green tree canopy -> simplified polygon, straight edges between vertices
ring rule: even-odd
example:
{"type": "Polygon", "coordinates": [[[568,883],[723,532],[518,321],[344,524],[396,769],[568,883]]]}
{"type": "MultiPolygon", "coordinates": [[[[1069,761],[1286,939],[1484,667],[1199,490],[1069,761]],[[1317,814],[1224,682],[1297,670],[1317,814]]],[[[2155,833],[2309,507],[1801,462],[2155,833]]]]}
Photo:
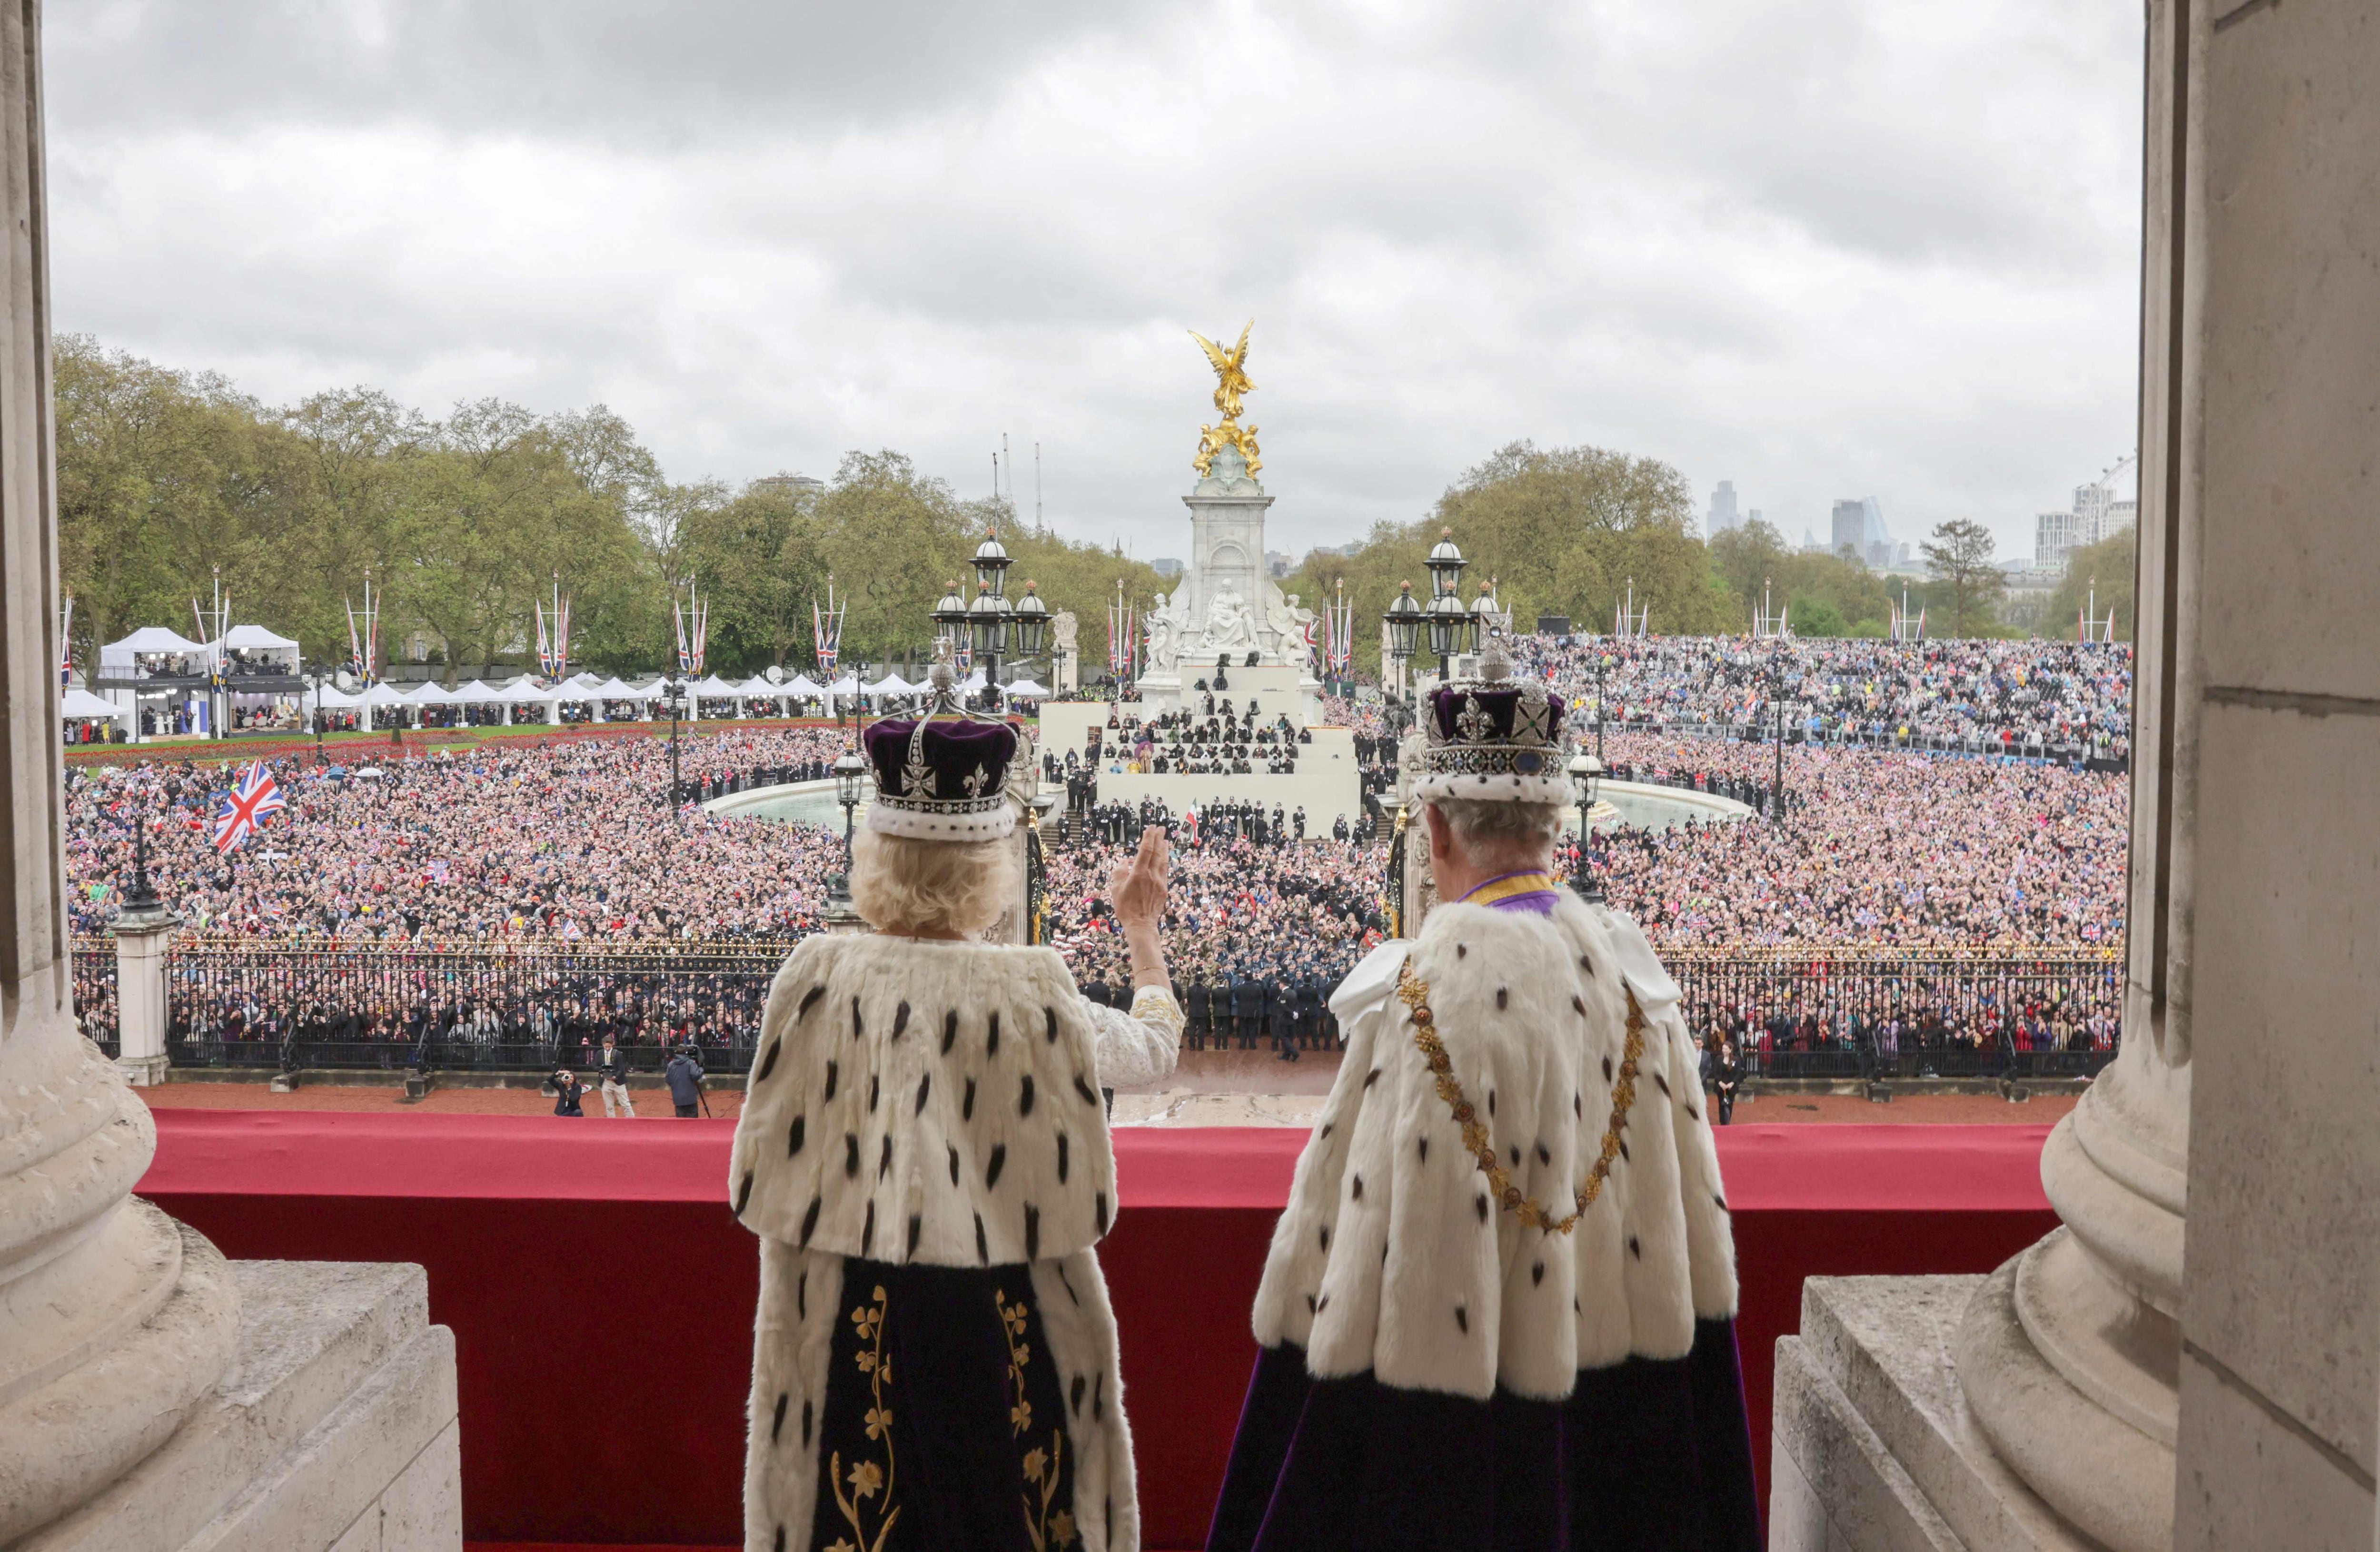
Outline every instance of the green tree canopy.
{"type": "Polygon", "coordinates": [[[1701,634],[1730,627],[1722,600],[1712,587],[1705,547],[1694,535],[1690,489],[1682,474],[1658,460],[1590,447],[1541,449],[1525,440],[1500,448],[1449,487],[1427,517],[1409,524],[1380,524],[1353,555],[1312,553],[1284,587],[1312,603],[1343,587],[1356,604],[1358,662],[1377,668],[1379,616],[1407,579],[1426,604],[1429,584],[1422,562],[1442,530],[1450,531],[1472,564],[1465,576],[1466,600],[1482,581],[1495,580],[1499,598],[1525,630],[1542,614],[1567,615],[1578,629],[1608,629],[1632,587],[1638,606],[1650,605],[1652,629],[1661,634],[1701,634]]]}
{"type": "Polygon", "coordinates": [[[2114,615],[2116,639],[2128,641],[2133,639],[2136,568],[2136,531],[2128,527],[2100,543],[2074,551],[2070,554],[2067,574],[2043,608],[2038,633],[2053,638],[2075,639],[2087,606],[2098,616],[2114,615]]]}
{"type": "Polygon", "coordinates": [[[1930,601],[1947,612],[1949,636],[1956,637],[1992,636],[2005,633],[1997,619],[1996,607],[2007,589],[2007,576],[1993,559],[1995,541],[1987,527],[1973,519],[1958,518],[1941,523],[1920,547],[1934,582],[1929,589],[1930,601]]]}

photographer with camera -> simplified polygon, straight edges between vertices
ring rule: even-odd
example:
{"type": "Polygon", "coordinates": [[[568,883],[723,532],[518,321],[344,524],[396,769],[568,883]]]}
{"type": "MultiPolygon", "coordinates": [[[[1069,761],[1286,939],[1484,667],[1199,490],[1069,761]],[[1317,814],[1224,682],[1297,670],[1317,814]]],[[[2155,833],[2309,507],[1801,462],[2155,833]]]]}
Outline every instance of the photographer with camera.
{"type": "Polygon", "coordinates": [[[677,1050],[665,1067],[663,1076],[674,1101],[676,1117],[689,1119],[700,1116],[704,1105],[702,1084],[705,1073],[698,1049],[689,1041],[677,1050]]]}

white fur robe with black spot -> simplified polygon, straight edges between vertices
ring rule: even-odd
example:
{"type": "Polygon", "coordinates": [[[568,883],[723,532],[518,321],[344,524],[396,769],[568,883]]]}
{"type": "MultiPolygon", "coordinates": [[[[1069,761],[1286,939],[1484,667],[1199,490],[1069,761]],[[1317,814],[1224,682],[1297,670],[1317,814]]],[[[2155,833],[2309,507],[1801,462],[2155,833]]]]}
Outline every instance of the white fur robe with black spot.
{"type": "MultiPolygon", "coordinates": [[[[746,1479],[747,1548],[790,1552],[839,1539],[893,1547],[932,1544],[937,1514],[1000,1527],[1015,1511],[1049,1544],[1127,1552],[1140,1545],[1130,1440],[1122,1403],[1114,1321],[1093,1248],[1115,1213],[1114,1171],[1097,1063],[1103,1030],[1053,951],[875,936],[814,936],[795,949],[773,984],[735,1147],[728,1189],[739,1219],[763,1241],[746,1479]],[[978,1373],[912,1373],[937,1361],[907,1357],[890,1380],[892,1331],[917,1343],[958,1326],[995,1332],[994,1364],[1014,1364],[996,1395],[978,1373]],[[1065,1473],[1062,1495],[965,1474],[1012,1445],[1047,1488],[1065,1473]],[[983,1437],[950,1442],[949,1421],[974,1396],[983,1437]],[[1041,1405],[1018,1409],[1029,1382],[1041,1405]]],[[[1145,1041],[1123,1063],[1171,1067],[1171,1033],[1124,1019],[1145,1041]]],[[[972,1352],[953,1337],[934,1352],[972,1352]]],[[[1008,1545],[989,1534],[965,1545],[1008,1545]]]]}
{"type": "Polygon", "coordinates": [[[1758,1537],[1731,1323],[1737,1298],[1731,1233],[1696,1052],[1679,1010],[1680,993],[1631,919],[1565,895],[1547,913],[1454,903],[1435,908],[1416,941],[1383,944],[1332,996],[1347,1042],[1340,1073],[1300,1162],[1269,1254],[1252,1320],[1261,1356],[1210,1548],[1402,1545],[1746,1546],[1758,1537]],[[1566,1234],[1528,1225],[1495,1194],[1422,1047],[1396,981],[1409,962],[1459,1087],[1515,1187],[1556,1219],[1569,1217],[1610,1134],[1616,1146],[1598,1194],[1566,1234]],[[1695,1458],[1693,1482],[1601,1485],[1579,1449],[1607,1411],[1632,1417],[1666,1407],[1683,1415],[1646,1422],[1668,1441],[1653,1453],[1695,1458]],[[1633,1104],[1614,1125],[1614,1090],[1623,1072],[1632,997],[1643,1029],[1633,1104]],[[1541,1461],[1522,1446],[1488,1451],[1500,1428],[1516,1437],[1570,1438],[1541,1461]],[[1458,1454],[1484,1482],[1477,1503],[1438,1464],[1458,1454]],[[1583,1539],[1582,1516],[1602,1526],[1640,1524],[1644,1534],[1583,1539]],[[1724,1498],[1717,1509],[1668,1502],[1677,1495],[1724,1498]]]}

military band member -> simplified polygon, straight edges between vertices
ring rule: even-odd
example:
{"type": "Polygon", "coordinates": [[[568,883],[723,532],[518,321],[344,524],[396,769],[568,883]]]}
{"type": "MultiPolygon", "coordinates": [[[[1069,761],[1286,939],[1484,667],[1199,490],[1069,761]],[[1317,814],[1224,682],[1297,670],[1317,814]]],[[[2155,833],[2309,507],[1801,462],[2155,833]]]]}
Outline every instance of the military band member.
{"type": "Polygon", "coordinates": [[[1500,642],[1489,643],[1478,679],[1447,685],[1429,697],[1413,793],[1423,811],[1406,843],[1427,847],[1437,897],[1412,940],[1384,942],[1331,996],[1346,1051],[1276,1229],[1252,1320],[1260,1351],[1208,1541],[1209,1552],[1575,1549],[1752,1552],[1761,1542],[1733,1328],[1736,1289],[1726,1195],[1679,993],[1633,920],[1563,891],[1548,871],[1564,803],[1560,700],[1512,678],[1500,642]]]}

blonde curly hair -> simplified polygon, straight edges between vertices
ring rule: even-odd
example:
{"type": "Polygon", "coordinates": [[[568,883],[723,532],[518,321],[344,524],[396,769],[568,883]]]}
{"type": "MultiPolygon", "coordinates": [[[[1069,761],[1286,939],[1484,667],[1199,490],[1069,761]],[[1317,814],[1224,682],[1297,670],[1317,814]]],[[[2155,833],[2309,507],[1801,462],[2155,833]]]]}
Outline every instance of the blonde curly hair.
{"type": "Polygon", "coordinates": [[[993,925],[1023,893],[1022,875],[1014,847],[1006,841],[963,843],[913,839],[863,829],[854,837],[850,890],[855,909],[878,931],[904,935],[978,934],[993,925]]]}

